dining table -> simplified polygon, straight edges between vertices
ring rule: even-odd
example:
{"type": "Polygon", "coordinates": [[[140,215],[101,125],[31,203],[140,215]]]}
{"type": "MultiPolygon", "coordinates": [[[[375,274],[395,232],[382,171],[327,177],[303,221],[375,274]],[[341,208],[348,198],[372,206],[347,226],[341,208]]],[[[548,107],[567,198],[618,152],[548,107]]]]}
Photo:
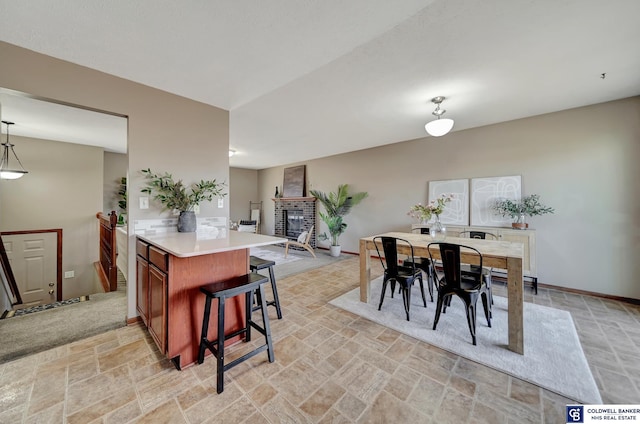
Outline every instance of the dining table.
{"type": "MultiPolygon", "coordinates": [[[[508,326],[508,349],[524,356],[524,331],[523,314],[524,302],[523,259],[524,247],[522,243],[503,241],[453,237],[447,236],[442,240],[436,240],[427,234],[422,234],[399,232],[389,232],[380,234],[361,238],[359,242],[360,266],[360,302],[369,303],[371,295],[371,255],[377,255],[376,244],[373,239],[379,236],[386,236],[407,240],[413,247],[413,252],[416,257],[429,257],[429,252],[434,259],[441,259],[439,247],[435,245],[428,245],[437,241],[472,247],[479,251],[483,259],[483,266],[507,270],[508,326]]],[[[461,249],[461,263],[478,263],[477,253],[472,250],[461,249]]],[[[398,253],[406,255],[411,253],[410,246],[400,241],[397,245],[398,253]]]]}

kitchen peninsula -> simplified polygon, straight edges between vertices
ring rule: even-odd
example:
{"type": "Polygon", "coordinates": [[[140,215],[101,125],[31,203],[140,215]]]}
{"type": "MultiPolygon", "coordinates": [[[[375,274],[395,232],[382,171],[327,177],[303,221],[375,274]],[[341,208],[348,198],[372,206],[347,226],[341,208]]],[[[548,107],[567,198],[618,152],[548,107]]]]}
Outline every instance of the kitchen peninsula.
{"type": "MultiPolygon", "coordinates": [[[[136,242],[137,291],[137,310],[161,352],[172,360],[177,369],[193,364],[197,357],[204,307],[204,296],[198,289],[202,285],[249,273],[249,248],[259,246],[282,243],[287,239],[243,232],[225,231],[184,233],[172,232],[154,235],[138,234],[136,242]]],[[[225,314],[225,333],[228,334],[243,327],[245,309],[244,299],[234,298],[227,306],[225,314]]],[[[209,326],[209,335],[217,334],[217,317],[212,313],[209,326]]],[[[227,341],[234,344],[240,337],[227,341]]]]}

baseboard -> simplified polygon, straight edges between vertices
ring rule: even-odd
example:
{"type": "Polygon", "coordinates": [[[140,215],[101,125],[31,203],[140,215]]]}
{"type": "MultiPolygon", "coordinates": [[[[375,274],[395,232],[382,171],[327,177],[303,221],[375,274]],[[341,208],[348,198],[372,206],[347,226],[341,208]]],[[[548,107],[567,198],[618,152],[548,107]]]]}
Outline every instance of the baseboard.
{"type": "Polygon", "coordinates": [[[131,318],[127,318],[126,323],[127,325],[131,325],[136,324],[139,322],[142,322],[142,318],[139,316],[138,316],[131,318]]]}
{"type": "Polygon", "coordinates": [[[101,286],[102,286],[103,290],[105,293],[110,292],[110,286],[109,281],[99,261],[95,262],[94,263],[94,267],[99,278],[101,286]]]}

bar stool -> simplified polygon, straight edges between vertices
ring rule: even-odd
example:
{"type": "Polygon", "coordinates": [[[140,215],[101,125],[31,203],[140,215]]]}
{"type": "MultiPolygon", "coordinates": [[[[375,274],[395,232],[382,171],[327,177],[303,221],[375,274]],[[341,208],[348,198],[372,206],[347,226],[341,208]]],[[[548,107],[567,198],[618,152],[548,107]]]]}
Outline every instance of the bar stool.
{"type": "MultiPolygon", "coordinates": [[[[275,261],[266,260],[255,256],[250,256],[250,269],[253,273],[263,269],[268,268],[269,272],[269,276],[271,284],[274,300],[272,301],[267,301],[267,305],[275,306],[277,314],[278,319],[282,319],[282,314],[276,284],[273,268],[276,264],[275,261]]],[[[253,308],[255,310],[259,309],[259,305],[253,308]]]]}
{"type": "Polygon", "coordinates": [[[209,349],[217,361],[217,393],[222,393],[224,389],[224,371],[229,369],[267,349],[269,363],[275,362],[274,353],[266,301],[264,294],[263,283],[267,282],[267,277],[254,272],[200,287],[200,291],[206,295],[201,336],[198,357],[198,364],[202,364],[204,360],[205,350],[209,349]],[[244,342],[251,342],[251,326],[265,336],[265,344],[258,347],[252,351],[226,364],[224,362],[224,344],[226,340],[241,334],[245,335],[244,342]],[[230,334],[224,335],[225,300],[233,297],[245,293],[245,304],[246,310],[245,327],[230,334]],[[212,299],[218,298],[218,316],[217,339],[211,342],[207,337],[212,299]],[[263,328],[252,320],[252,308],[254,291],[256,293],[259,306],[262,312],[263,328]]]}

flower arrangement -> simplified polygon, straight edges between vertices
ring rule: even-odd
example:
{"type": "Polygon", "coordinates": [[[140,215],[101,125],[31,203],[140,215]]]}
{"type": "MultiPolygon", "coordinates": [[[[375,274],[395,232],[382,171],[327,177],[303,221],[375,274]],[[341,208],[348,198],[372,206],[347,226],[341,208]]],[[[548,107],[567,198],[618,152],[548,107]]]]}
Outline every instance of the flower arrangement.
{"type": "Polygon", "coordinates": [[[426,205],[423,205],[420,203],[412,206],[407,214],[412,217],[419,219],[424,222],[428,221],[434,215],[438,216],[443,213],[444,209],[449,202],[454,198],[454,194],[441,194],[437,199],[433,200],[426,205]]]}

